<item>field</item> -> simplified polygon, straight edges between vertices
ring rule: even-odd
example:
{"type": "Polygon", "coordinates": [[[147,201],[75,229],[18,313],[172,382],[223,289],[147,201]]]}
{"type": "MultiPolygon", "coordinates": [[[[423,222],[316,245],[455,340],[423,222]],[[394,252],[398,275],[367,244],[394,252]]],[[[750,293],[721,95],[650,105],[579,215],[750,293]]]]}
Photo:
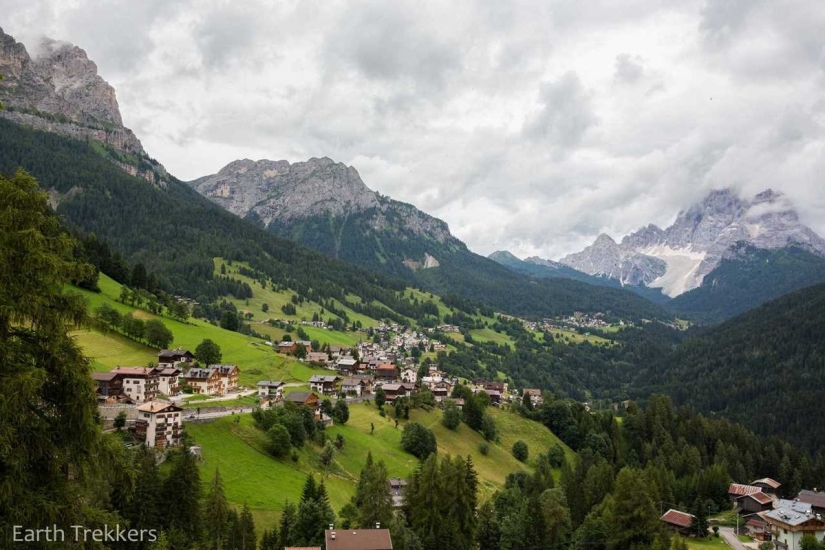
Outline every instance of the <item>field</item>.
{"type": "Polygon", "coordinates": [[[493,342],[497,344],[503,344],[514,348],[514,343],[510,337],[506,334],[497,332],[490,328],[483,329],[476,329],[469,331],[473,339],[479,342],[493,342]]]}
{"type": "Polygon", "coordinates": [[[687,543],[690,550],[717,550],[728,549],[731,547],[720,537],[718,538],[710,537],[706,539],[684,538],[687,543]]]}
{"type": "MultiPolygon", "coordinates": [[[[202,479],[206,482],[213,477],[216,467],[224,478],[228,500],[239,507],[246,501],[252,509],[259,530],[273,525],[287,500],[298,501],[305,478],[311,473],[324,480],[330,495],[330,501],[336,513],[349,501],[368,452],[386,464],[390,476],[408,477],[417,465],[417,459],[401,450],[400,441],[404,420],[396,427],[391,414],[382,419],[373,405],[350,405],[350,419],[346,425],[337,425],[326,430],[329,437],[343,436],[346,442],[342,451],[336,453],[334,464],[324,469],[319,460],[320,447],[307,443],[298,454],[298,461],[270,458],[262,448],[263,433],[255,429],[250,415],[241,415],[237,424],[234,417],[226,417],[207,424],[187,424],[186,430],[203,449],[202,479]]],[[[502,445],[492,445],[486,457],[477,450],[483,438],[463,424],[453,433],[440,424],[441,411],[411,410],[411,420],[429,426],[436,435],[440,455],[471,456],[481,482],[481,499],[489,498],[503,484],[507,474],[521,470],[531,470],[531,460],[526,465],[517,461],[510,453],[511,439],[522,438],[535,446],[535,452],[557,440],[553,434],[539,424],[502,411],[491,411],[502,429],[513,430],[514,435],[504,435],[502,445]]]]}
{"type": "MultiPolygon", "coordinates": [[[[101,273],[99,284],[102,292],[95,293],[79,289],[72,289],[84,296],[89,302],[91,311],[105,303],[123,313],[132,313],[137,317],[145,319],[159,318],[175,335],[171,346],[187,348],[193,351],[202,340],[208,338],[216,342],[221,348],[224,362],[237,364],[241,368],[240,384],[253,387],[260,379],[265,379],[306,382],[312,374],[325,371],[314,370],[299,363],[295,359],[280,355],[259,339],[223,329],[201,320],[191,319],[185,323],[170,318],[158,316],[115,301],[120,293],[120,285],[101,273]]],[[[156,361],[156,350],[113,332],[105,333],[95,330],[83,330],[73,333],[84,352],[93,358],[95,370],[107,370],[119,365],[144,365],[151,361],[156,361]]]]}

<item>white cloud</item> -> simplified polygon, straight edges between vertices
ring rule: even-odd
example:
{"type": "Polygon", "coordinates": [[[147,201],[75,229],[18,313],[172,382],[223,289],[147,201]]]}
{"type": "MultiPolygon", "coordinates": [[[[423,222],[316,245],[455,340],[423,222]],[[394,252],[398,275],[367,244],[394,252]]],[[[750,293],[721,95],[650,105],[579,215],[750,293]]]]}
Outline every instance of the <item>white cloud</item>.
{"type": "Polygon", "coordinates": [[[7,0],[3,29],[25,41],[40,33],[81,45],[117,90],[125,123],[134,129],[148,151],[183,180],[213,173],[237,157],[303,160],[324,155],[355,166],[368,186],[445,219],[455,234],[480,254],[507,248],[518,254],[556,258],[589,244],[601,231],[619,237],[649,222],[667,226],[679,211],[714,187],[733,186],[750,195],[768,187],[784,192],[798,206],[803,221],[825,234],[825,46],[825,14],[817,0],[792,0],[789,4],[752,0],[598,0],[497,1],[259,0],[238,5],[219,0],[189,0],[136,2],[93,0],[7,0]]]}

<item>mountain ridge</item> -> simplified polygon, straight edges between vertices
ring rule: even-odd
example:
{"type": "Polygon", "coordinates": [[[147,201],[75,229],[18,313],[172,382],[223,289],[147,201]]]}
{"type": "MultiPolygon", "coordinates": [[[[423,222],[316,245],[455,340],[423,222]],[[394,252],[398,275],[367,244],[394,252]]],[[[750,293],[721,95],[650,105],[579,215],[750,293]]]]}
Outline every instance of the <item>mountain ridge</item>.
{"type": "Polygon", "coordinates": [[[749,199],[740,198],[732,189],[719,189],[710,192],[704,199],[678,214],[673,224],[664,230],[651,224],[625,236],[618,242],[606,234],[601,234],[593,244],[581,251],[561,258],[560,263],[589,274],[605,276],[619,281],[624,285],[642,285],[660,289],[669,296],[674,297],[700,286],[704,277],[719,265],[729,249],[740,242],[759,248],[778,249],[793,245],[802,247],[815,254],[825,257],[825,240],[799,221],[799,217],[792,203],[782,194],[769,189],[749,199]]]}
{"type": "Polygon", "coordinates": [[[81,47],[44,37],[37,46],[38,56],[32,57],[25,46],[0,29],[0,73],[5,76],[0,82],[0,99],[6,108],[0,111],[0,117],[46,131],[78,139],[95,141],[105,145],[101,153],[130,175],[139,176],[162,187],[169,178],[163,166],[147,154],[136,135],[124,126],[114,88],[99,75],[97,66],[81,47]]]}

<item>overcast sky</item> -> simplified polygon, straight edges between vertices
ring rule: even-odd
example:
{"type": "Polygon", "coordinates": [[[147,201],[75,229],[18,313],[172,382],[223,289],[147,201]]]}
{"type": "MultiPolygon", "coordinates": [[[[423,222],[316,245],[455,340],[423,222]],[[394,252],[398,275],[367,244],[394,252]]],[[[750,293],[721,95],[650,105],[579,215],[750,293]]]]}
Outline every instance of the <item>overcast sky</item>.
{"type": "Polygon", "coordinates": [[[355,167],[369,187],[448,221],[453,233],[482,255],[505,248],[517,254],[554,258],[582,248],[603,231],[617,238],[651,221],[665,227],[684,208],[713,188],[732,186],[750,195],[769,187],[785,192],[798,206],[805,222],[825,234],[825,10],[822,0],[590,0],[528,1],[476,0],[276,1],[212,2],[204,0],[0,0],[0,27],[30,45],[39,33],[83,47],[116,90],[125,124],[134,130],[148,151],[181,180],[208,175],[237,158],[302,160],[323,155],[355,167]]]}

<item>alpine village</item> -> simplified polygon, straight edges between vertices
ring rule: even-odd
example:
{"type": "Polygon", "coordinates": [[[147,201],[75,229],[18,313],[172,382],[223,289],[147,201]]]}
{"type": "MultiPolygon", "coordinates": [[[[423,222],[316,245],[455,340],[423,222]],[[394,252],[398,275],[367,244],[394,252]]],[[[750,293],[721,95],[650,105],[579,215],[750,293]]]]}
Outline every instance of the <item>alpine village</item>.
{"type": "Polygon", "coordinates": [[[825,242],[801,222],[792,204],[771,189],[752,197],[721,188],[679,214],[668,229],[649,226],[619,242],[604,234],[591,246],[556,262],[499,252],[481,257],[450,233],[445,222],[370,190],[354,168],[323,157],[302,162],[237,160],[212,175],[184,183],[166,171],[123,124],[114,91],[81,47],[54,41],[26,45],[0,30],[0,369],[0,548],[191,550],[386,550],[703,549],[813,550],[825,548],[825,242]],[[655,246],[703,251],[688,269],[655,256],[655,246]],[[760,214],[758,236],[738,229],[749,212],[760,214]]]}

